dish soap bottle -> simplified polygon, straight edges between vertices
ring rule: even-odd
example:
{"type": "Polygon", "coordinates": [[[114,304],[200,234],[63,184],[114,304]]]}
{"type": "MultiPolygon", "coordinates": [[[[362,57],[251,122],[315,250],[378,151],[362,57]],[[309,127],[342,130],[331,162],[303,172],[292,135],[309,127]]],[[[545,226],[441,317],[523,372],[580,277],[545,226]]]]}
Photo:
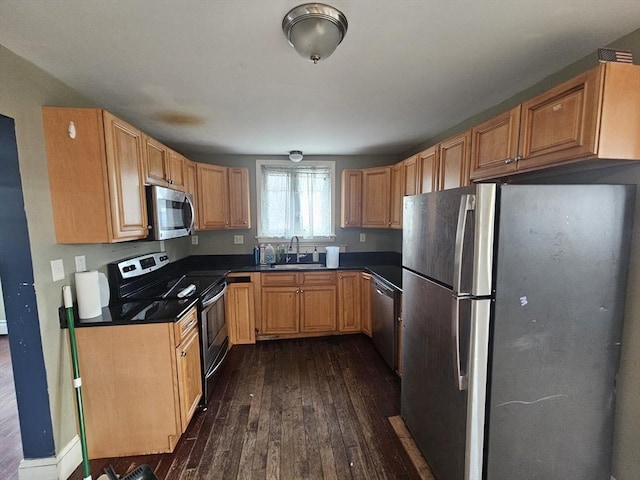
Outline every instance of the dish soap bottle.
{"type": "Polygon", "coordinates": [[[271,244],[267,244],[266,248],[265,249],[265,263],[269,265],[274,264],[276,260],[275,257],[275,252],[273,247],[271,244]]]}
{"type": "Polygon", "coordinates": [[[314,263],[319,262],[319,254],[317,250],[317,247],[314,247],[314,252],[313,250],[312,258],[314,263]]]}

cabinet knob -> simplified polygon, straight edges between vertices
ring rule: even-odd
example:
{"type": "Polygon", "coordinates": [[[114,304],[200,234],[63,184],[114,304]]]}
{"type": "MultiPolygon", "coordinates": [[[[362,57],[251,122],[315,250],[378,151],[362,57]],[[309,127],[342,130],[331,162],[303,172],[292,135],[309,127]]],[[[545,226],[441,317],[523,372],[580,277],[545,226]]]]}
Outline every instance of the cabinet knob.
{"type": "Polygon", "coordinates": [[[185,351],[182,351],[181,353],[181,357],[186,357],[186,355],[187,355],[185,351]]]}
{"type": "Polygon", "coordinates": [[[304,293],[304,289],[303,291],[301,288],[300,293],[304,293]]]}
{"type": "Polygon", "coordinates": [[[515,162],[520,162],[518,161],[524,160],[524,157],[520,155],[516,155],[516,157],[514,159],[515,162]]]}
{"type": "Polygon", "coordinates": [[[506,164],[510,164],[514,162],[515,160],[512,158],[509,158],[505,159],[504,163],[506,164]]]}

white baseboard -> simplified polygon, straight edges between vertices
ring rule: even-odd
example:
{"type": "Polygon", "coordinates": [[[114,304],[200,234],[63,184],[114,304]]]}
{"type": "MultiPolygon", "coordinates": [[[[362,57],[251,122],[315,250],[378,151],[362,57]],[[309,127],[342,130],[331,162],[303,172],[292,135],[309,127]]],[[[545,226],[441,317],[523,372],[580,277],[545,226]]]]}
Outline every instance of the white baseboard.
{"type": "Polygon", "coordinates": [[[0,320],[0,335],[6,335],[8,334],[7,321],[6,319],[2,320],[1,318],[0,320]]]}
{"type": "Polygon", "coordinates": [[[82,452],[80,440],[77,434],[67,445],[63,447],[55,457],[51,457],[34,459],[23,459],[20,464],[18,474],[19,480],[66,480],[82,462],[82,452]]]}

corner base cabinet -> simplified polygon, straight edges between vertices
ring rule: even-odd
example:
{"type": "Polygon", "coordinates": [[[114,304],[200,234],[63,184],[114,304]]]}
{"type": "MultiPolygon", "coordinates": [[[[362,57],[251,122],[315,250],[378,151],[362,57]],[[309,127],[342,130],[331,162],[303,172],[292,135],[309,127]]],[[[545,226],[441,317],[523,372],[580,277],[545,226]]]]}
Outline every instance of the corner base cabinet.
{"type": "Polygon", "coordinates": [[[83,397],[89,457],[93,459],[172,452],[194,413],[202,394],[202,389],[197,311],[194,307],[176,323],[161,323],[103,326],[77,328],[78,351],[83,383],[83,397]]]}

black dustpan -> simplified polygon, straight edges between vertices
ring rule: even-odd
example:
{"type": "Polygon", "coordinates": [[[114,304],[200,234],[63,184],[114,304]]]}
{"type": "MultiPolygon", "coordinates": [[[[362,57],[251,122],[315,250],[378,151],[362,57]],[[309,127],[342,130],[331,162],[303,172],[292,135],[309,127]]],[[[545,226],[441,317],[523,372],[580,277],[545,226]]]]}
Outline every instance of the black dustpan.
{"type": "Polygon", "coordinates": [[[104,470],[110,480],[158,480],[157,478],[149,466],[145,464],[139,466],[125,476],[119,478],[112,466],[110,465],[106,468],[104,470]]]}

